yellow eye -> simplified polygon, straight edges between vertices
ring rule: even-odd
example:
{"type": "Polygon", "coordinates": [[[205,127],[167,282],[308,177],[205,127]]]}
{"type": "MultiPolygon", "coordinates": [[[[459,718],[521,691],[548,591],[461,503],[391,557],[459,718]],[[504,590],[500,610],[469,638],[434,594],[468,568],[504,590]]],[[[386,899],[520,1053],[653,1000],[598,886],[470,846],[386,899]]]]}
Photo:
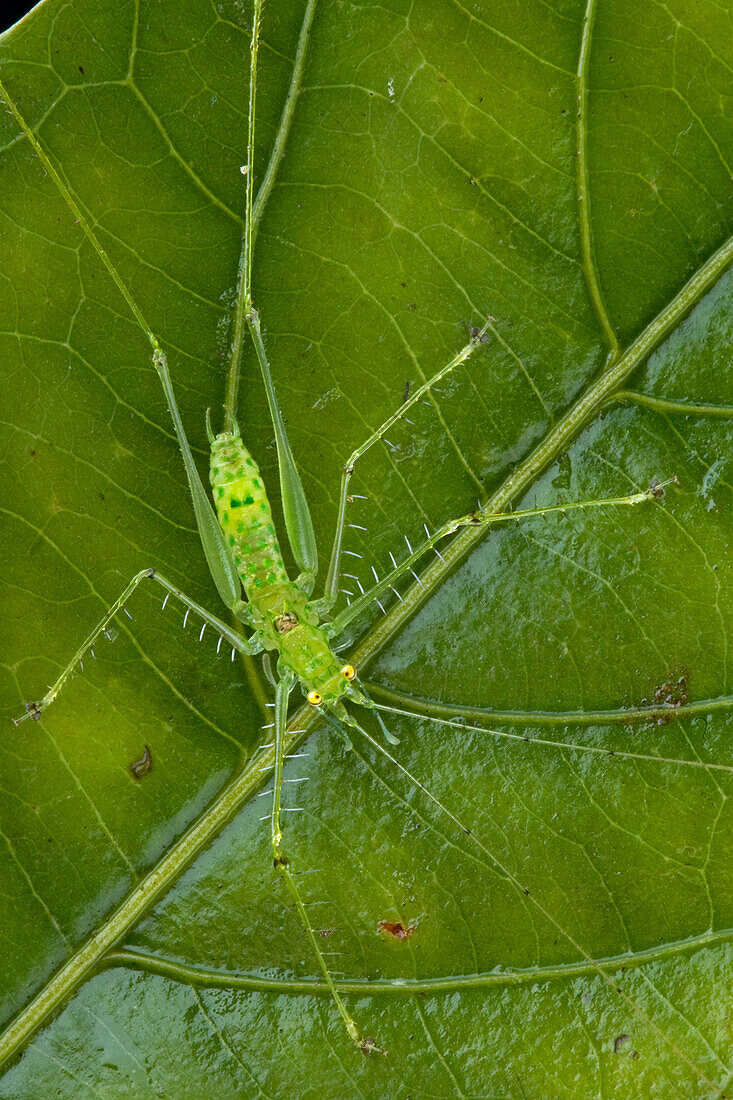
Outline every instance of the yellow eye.
{"type": "Polygon", "coordinates": [[[318,691],[313,690],[308,693],[307,698],[308,702],[312,705],[317,707],[321,705],[323,701],[322,695],[318,691]]]}
{"type": "Polygon", "coordinates": [[[356,675],[356,671],[354,667],[347,663],[341,670],[342,675],[348,680],[353,680],[356,675]]]}

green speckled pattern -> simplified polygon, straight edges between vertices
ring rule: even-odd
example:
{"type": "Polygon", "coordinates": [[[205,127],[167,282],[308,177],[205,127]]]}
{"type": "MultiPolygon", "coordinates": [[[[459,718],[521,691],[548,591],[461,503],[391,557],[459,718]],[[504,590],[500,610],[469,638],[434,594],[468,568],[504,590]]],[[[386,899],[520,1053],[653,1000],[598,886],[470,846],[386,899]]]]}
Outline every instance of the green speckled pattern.
{"type": "Polygon", "coordinates": [[[342,673],[342,663],[332,650],[315,612],[309,608],[307,597],[287,575],[278,543],[268,498],[257,466],[239,436],[221,434],[214,439],[211,449],[210,479],[219,522],[230,544],[253,618],[252,630],[265,649],[278,651],[280,663],[297,675],[306,692],[315,688],[333,706],[348,688],[342,673]],[[275,620],[285,614],[295,615],[299,624],[284,633],[277,632],[275,620]]]}
{"type": "Polygon", "coordinates": [[[211,451],[210,480],[219,521],[232,549],[235,561],[248,599],[255,597],[262,589],[290,583],[284,565],[265,488],[257,466],[238,435],[220,434],[213,441],[211,451]]]}

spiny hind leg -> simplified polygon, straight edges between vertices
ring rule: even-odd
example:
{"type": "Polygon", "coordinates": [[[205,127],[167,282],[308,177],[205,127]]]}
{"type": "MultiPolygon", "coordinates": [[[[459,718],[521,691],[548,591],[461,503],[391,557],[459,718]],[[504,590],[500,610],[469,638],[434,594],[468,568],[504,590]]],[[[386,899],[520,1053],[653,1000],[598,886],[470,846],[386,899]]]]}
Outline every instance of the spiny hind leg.
{"type": "Polygon", "coordinates": [[[402,599],[395,585],[410,571],[419,585],[421,581],[414,568],[429,551],[434,551],[441,560],[445,560],[437,547],[441,541],[463,527],[487,527],[550,514],[601,507],[633,505],[664,497],[664,486],[678,481],[674,477],[662,483],[653,481],[647,489],[637,493],[622,497],[596,499],[509,512],[492,513],[477,511],[448,521],[431,535],[426,527],[426,539],[414,549],[405,536],[409,555],[398,564],[391,554],[394,568],[371,588],[365,591],[332,621],[324,627],[329,638],[337,636],[355,619],[383,594],[391,590],[398,598],[402,599]]]}
{"type": "Polygon", "coordinates": [[[295,880],[291,862],[282,845],[281,807],[284,757],[284,744],[289,696],[295,682],[294,673],[280,669],[281,677],[276,688],[275,713],[275,759],[273,781],[273,797],[271,815],[271,839],[274,867],[284,880],[293,900],[335,1005],[350,1037],[357,1047],[365,1054],[386,1052],[380,1049],[372,1039],[362,1038],[355,1022],[348,1011],[335,985],[295,880]]]}
{"type": "MultiPolygon", "coordinates": [[[[137,573],[84,641],[57,679],[40,701],[26,704],[26,713],[14,721],[16,725],[25,718],[39,719],[42,713],[56,698],[78,664],[83,667],[83,659],[97,640],[109,627],[116,614],[123,609],[128,600],[143,580],[153,579],[167,591],[163,607],[172,594],[190,611],[203,620],[202,632],[208,624],[236,651],[246,655],[253,655],[261,651],[261,645],[255,640],[242,638],[226,624],[189,597],[153,568],[148,568],[137,573]]],[[[245,611],[237,607],[236,611],[244,617],[245,611]]]]}
{"type": "Polygon", "coordinates": [[[349,485],[357,461],[378,441],[385,438],[385,433],[397,422],[434,386],[454,369],[466,361],[475,349],[484,342],[489,325],[493,319],[489,318],[483,327],[471,329],[469,343],[462,348],[454,358],[411,394],[407,395],[401,406],[359,447],[353,451],[343,468],[337,520],[324,596],[321,600],[315,601],[313,607],[321,614],[326,614],[336,601],[339,591],[340,574],[347,506],[352,498],[349,494],[349,485]]]}

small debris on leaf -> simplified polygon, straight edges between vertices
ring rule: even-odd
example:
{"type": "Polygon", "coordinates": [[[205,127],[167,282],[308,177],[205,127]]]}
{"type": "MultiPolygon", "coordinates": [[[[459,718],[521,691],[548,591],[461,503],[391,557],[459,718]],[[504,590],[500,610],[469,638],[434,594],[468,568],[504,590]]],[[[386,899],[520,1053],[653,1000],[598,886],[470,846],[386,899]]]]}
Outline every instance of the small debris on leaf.
{"type": "Polygon", "coordinates": [[[135,779],[140,780],[149,773],[152,767],[152,754],[149,746],[145,744],[143,756],[139,760],[133,761],[130,765],[130,771],[135,779]]]}

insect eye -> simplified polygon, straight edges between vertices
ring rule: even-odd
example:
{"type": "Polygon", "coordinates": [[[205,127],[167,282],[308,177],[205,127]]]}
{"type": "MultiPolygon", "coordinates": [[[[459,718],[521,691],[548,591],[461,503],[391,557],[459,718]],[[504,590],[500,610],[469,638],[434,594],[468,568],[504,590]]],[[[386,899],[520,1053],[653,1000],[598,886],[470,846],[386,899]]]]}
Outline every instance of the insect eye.
{"type": "Polygon", "coordinates": [[[341,670],[342,675],[348,680],[353,680],[356,675],[356,671],[354,667],[350,664],[346,664],[341,670]]]}
{"type": "Polygon", "coordinates": [[[323,701],[322,695],[318,691],[313,690],[308,693],[307,698],[308,702],[312,705],[317,707],[321,705],[323,701]]]}

